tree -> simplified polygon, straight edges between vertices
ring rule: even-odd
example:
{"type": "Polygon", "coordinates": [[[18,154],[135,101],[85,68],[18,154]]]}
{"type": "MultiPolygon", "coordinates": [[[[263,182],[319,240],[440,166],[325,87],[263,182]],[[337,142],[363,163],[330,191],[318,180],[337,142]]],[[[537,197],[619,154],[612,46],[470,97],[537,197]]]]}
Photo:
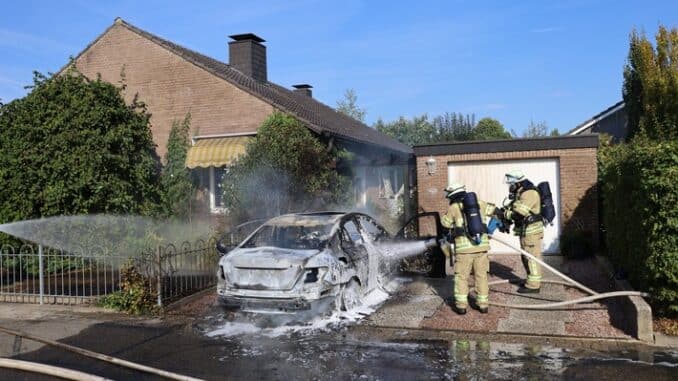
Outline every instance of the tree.
{"type": "Polygon", "coordinates": [[[547,136],[548,127],[547,122],[543,121],[535,123],[532,119],[526,130],[523,134],[523,138],[543,137],[547,136]]]}
{"type": "Polygon", "coordinates": [[[473,129],[475,125],[475,115],[473,114],[452,113],[446,112],[446,113],[436,117],[433,120],[433,126],[435,130],[435,136],[432,140],[437,142],[452,141],[467,141],[473,139],[473,129]]]}
{"type": "Polygon", "coordinates": [[[630,44],[627,62],[624,69],[623,97],[628,118],[629,138],[640,134],[655,140],[670,140],[678,137],[678,29],[674,28],[670,30],[661,25],[655,36],[656,42],[655,48],[644,34],[640,34],[634,30],[630,37],[630,44]]]}
{"type": "Polygon", "coordinates": [[[492,118],[487,117],[478,121],[477,125],[473,128],[472,133],[474,141],[475,140],[508,139],[512,138],[511,134],[505,130],[503,125],[497,120],[492,118]]]}
{"type": "Polygon", "coordinates": [[[549,134],[549,136],[554,137],[556,137],[560,136],[559,130],[557,128],[553,128],[549,134]]]}
{"type": "Polygon", "coordinates": [[[357,103],[357,96],[354,89],[347,89],[344,94],[344,99],[337,101],[337,111],[346,115],[363,123],[366,113],[366,108],[360,108],[357,103]]]}
{"type": "Polygon", "coordinates": [[[397,140],[406,145],[410,146],[428,143],[434,140],[436,133],[434,126],[430,123],[426,114],[420,116],[416,116],[411,119],[406,118],[402,116],[395,121],[391,122],[385,122],[380,119],[375,123],[374,127],[379,131],[397,140]]]}
{"type": "Polygon", "coordinates": [[[289,115],[275,112],[261,126],[256,137],[248,144],[245,154],[230,167],[224,181],[224,201],[232,216],[239,220],[268,217],[285,213],[312,210],[322,207],[340,206],[346,202],[350,196],[350,180],[336,171],[336,164],[343,152],[333,152],[296,119],[289,115]]]}
{"type": "Polygon", "coordinates": [[[89,80],[72,68],[68,73],[48,78],[36,72],[32,90],[28,95],[4,105],[0,114],[0,183],[2,187],[0,194],[0,223],[56,215],[105,213],[126,214],[153,214],[159,202],[159,164],[149,126],[149,116],[143,104],[136,99],[129,105],[125,104],[120,89],[99,79],[89,80]]]}
{"type": "Polygon", "coordinates": [[[189,171],[185,164],[188,150],[190,146],[189,136],[190,126],[190,113],[185,116],[184,121],[174,121],[169,136],[167,146],[167,152],[165,156],[165,166],[161,178],[162,193],[165,212],[172,216],[183,219],[190,218],[192,210],[192,206],[195,190],[189,171]]]}

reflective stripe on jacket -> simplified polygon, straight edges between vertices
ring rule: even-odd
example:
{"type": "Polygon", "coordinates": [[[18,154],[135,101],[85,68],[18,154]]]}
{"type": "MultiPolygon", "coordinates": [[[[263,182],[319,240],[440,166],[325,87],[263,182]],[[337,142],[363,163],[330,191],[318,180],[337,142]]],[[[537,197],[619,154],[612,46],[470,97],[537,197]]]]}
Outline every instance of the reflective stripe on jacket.
{"type": "Polygon", "coordinates": [[[534,189],[528,189],[518,194],[516,199],[510,206],[506,214],[506,217],[515,221],[516,214],[520,216],[524,219],[534,215],[535,221],[529,224],[516,224],[514,230],[514,234],[520,236],[538,234],[544,232],[544,225],[540,215],[541,211],[541,200],[538,192],[534,189]]]}

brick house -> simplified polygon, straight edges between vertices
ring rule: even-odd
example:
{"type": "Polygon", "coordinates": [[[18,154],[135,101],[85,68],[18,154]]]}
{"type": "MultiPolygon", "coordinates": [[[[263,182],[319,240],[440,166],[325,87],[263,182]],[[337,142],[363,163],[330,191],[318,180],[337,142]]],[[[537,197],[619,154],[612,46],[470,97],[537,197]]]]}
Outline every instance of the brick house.
{"type": "Polygon", "coordinates": [[[411,163],[411,148],[400,143],[357,121],[338,112],[313,98],[310,84],[298,84],[289,89],[268,81],[265,40],[253,34],[230,35],[228,64],[206,56],[154,35],[117,18],[114,23],[92,42],[75,58],[74,63],[80,72],[91,78],[100,75],[103,80],[116,84],[125,81],[125,96],[129,102],[136,93],[152,113],[151,128],[158,155],[164,157],[170,129],[174,121],[181,120],[190,112],[192,144],[187,160],[187,166],[195,171],[211,213],[222,213],[220,185],[230,163],[243,152],[246,142],[256,135],[258,128],[269,115],[276,111],[290,114],[299,120],[326,143],[344,148],[355,154],[353,173],[354,192],[356,207],[366,206],[368,200],[386,205],[399,198],[407,200],[408,167],[411,163]]]}
{"type": "Polygon", "coordinates": [[[614,142],[620,142],[625,141],[628,135],[628,120],[624,101],[620,101],[595,115],[571,130],[565,135],[577,135],[597,133],[602,133],[609,134],[612,138],[614,142]]]}
{"type": "MultiPolygon", "coordinates": [[[[521,169],[532,182],[549,181],[557,214],[552,226],[546,228],[543,250],[548,253],[559,252],[559,238],[562,233],[577,230],[589,231],[593,236],[593,247],[598,248],[597,160],[598,135],[592,134],[549,138],[542,138],[431,144],[414,146],[418,189],[418,204],[420,212],[445,211],[448,205],[443,190],[451,181],[460,181],[466,184],[468,189],[477,193],[478,198],[501,205],[508,192],[507,185],[503,183],[505,173],[513,169],[521,169]]],[[[498,242],[492,242],[493,252],[507,251],[498,242]]],[[[512,237],[514,244],[518,245],[518,237],[512,237]]]]}

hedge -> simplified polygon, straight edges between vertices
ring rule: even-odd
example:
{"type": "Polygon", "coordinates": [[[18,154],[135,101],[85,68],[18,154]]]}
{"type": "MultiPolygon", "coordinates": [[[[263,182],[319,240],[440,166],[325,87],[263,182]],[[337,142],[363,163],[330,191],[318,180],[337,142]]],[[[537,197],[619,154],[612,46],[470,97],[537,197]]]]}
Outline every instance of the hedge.
{"type": "Polygon", "coordinates": [[[599,171],[603,202],[602,214],[609,257],[613,264],[626,275],[633,286],[640,290],[649,292],[654,296],[650,301],[658,315],[678,316],[678,141],[653,142],[636,138],[633,143],[601,148],[599,152],[599,171]]]}

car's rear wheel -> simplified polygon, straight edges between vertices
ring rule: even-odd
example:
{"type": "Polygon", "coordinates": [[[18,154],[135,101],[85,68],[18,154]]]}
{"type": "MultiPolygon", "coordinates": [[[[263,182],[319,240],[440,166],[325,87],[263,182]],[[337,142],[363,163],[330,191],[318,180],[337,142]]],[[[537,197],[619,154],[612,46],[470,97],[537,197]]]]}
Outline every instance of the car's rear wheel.
{"type": "Polygon", "coordinates": [[[352,309],[356,307],[360,304],[360,285],[356,279],[351,279],[343,288],[341,294],[341,310],[346,311],[352,309]]]}

